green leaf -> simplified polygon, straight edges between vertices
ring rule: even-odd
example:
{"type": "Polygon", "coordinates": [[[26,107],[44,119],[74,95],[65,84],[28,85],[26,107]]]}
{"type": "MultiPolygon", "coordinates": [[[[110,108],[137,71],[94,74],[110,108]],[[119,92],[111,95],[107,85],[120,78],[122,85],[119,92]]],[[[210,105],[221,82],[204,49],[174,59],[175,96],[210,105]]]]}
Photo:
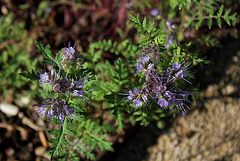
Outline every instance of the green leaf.
{"type": "MultiPolygon", "coordinates": [[[[224,6],[222,4],[221,7],[220,7],[218,12],[217,15],[218,17],[222,16],[224,6]]],[[[221,28],[221,27],[220,26],[220,28],[221,28]]]]}
{"type": "Polygon", "coordinates": [[[123,130],[123,125],[122,121],[123,119],[121,115],[122,114],[118,114],[117,121],[118,122],[116,122],[118,126],[118,129],[121,133],[123,130]]]}
{"type": "Polygon", "coordinates": [[[50,45],[49,44],[44,48],[43,44],[41,42],[37,42],[36,40],[36,46],[38,47],[37,52],[44,56],[45,58],[57,64],[59,68],[60,64],[59,63],[54,60],[56,59],[54,59],[50,49],[50,45]]]}
{"type": "Polygon", "coordinates": [[[137,16],[138,24],[141,25],[140,14],[138,12],[137,16]]]}
{"type": "Polygon", "coordinates": [[[138,43],[140,43],[140,44],[149,39],[151,37],[149,36],[142,36],[144,37],[140,39],[138,43]]]}
{"type": "Polygon", "coordinates": [[[142,26],[143,26],[143,29],[146,29],[147,25],[147,20],[145,16],[144,19],[142,26]]]}
{"type": "Polygon", "coordinates": [[[161,29],[158,29],[152,33],[151,36],[152,37],[154,37],[161,32],[161,29]]]}
{"type": "Polygon", "coordinates": [[[130,20],[136,23],[137,24],[139,24],[140,23],[141,25],[140,21],[136,18],[133,16],[131,12],[129,12],[130,18],[130,20]]]}
{"type": "Polygon", "coordinates": [[[62,60],[62,56],[61,52],[62,51],[58,52],[55,58],[55,63],[56,61],[59,65],[60,64],[62,60]]]}
{"type": "Polygon", "coordinates": [[[27,72],[23,73],[20,73],[18,74],[28,79],[33,80],[39,80],[40,78],[38,74],[33,70],[32,71],[32,72],[25,73],[27,72]]]}
{"type": "Polygon", "coordinates": [[[218,26],[219,26],[220,29],[221,27],[221,21],[220,17],[216,17],[218,26]]]}
{"type": "Polygon", "coordinates": [[[201,25],[203,21],[203,19],[199,19],[199,20],[196,24],[196,30],[198,30],[201,25]]]}
{"type": "Polygon", "coordinates": [[[154,20],[151,25],[149,27],[147,32],[150,33],[151,33],[155,26],[154,20]]]}
{"type": "Polygon", "coordinates": [[[209,17],[208,25],[209,29],[211,29],[212,23],[212,19],[213,18],[209,17]]]}
{"type": "Polygon", "coordinates": [[[141,30],[135,34],[142,35],[147,33],[147,31],[145,30],[141,30]]]}
{"type": "Polygon", "coordinates": [[[50,151],[51,156],[52,160],[53,158],[62,154],[62,147],[63,145],[67,145],[68,144],[64,139],[64,135],[66,127],[66,123],[67,121],[65,117],[62,128],[60,126],[60,133],[58,133],[56,138],[49,141],[52,143],[53,143],[53,147],[50,151]]]}
{"type": "Polygon", "coordinates": [[[228,17],[231,11],[231,8],[230,8],[227,10],[226,11],[224,15],[224,17],[228,17]]]}

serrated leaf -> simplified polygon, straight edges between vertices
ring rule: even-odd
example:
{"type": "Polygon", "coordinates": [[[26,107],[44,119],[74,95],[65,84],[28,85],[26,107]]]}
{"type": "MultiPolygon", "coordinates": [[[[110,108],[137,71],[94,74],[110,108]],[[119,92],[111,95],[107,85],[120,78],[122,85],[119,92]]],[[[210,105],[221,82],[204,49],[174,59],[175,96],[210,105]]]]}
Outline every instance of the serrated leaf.
{"type": "Polygon", "coordinates": [[[143,29],[146,29],[147,25],[147,21],[146,17],[144,17],[143,24],[142,23],[143,29]]]}
{"type": "Polygon", "coordinates": [[[56,61],[59,65],[61,63],[62,57],[61,52],[58,52],[55,58],[55,63],[56,61]]]}
{"type": "Polygon", "coordinates": [[[198,30],[201,25],[203,21],[203,19],[199,19],[199,20],[196,24],[196,30],[198,30]]]}
{"type": "Polygon", "coordinates": [[[136,23],[139,23],[138,19],[133,16],[131,12],[129,12],[130,18],[130,20],[136,23]]]}
{"type": "Polygon", "coordinates": [[[224,6],[222,4],[221,7],[220,7],[218,12],[217,15],[218,17],[222,16],[224,6]]]}
{"type": "Polygon", "coordinates": [[[209,17],[208,25],[209,29],[211,29],[212,23],[212,19],[213,18],[209,17]]]}
{"type": "Polygon", "coordinates": [[[123,119],[121,115],[122,114],[118,114],[117,121],[118,122],[116,122],[118,126],[118,129],[121,133],[123,130],[123,125],[122,121],[123,119]]]}
{"type": "Polygon", "coordinates": [[[149,27],[147,31],[149,33],[151,33],[155,26],[154,20],[149,27]]]}
{"type": "Polygon", "coordinates": [[[228,17],[231,11],[231,8],[230,8],[227,10],[226,11],[224,15],[224,17],[228,17]]]}
{"type": "Polygon", "coordinates": [[[50,151],[51,157],[52,159],[57,156],[61,155],[62,150],[62,146],[65,145],[69,144],[64,140],[64,131],[66,127],[66,123],[67,121],[65,118],[62,126],[62,129],[60,126],[60,131],[55,139],[52,139],[53,146],[51,150],[50,151]]]}
{"type": "Polygon", "coordinates": [[[144,37],[140,39],[138,43],[140,43],[140,44],[149,39],[151,37],[149,36],[142,36],[144,37]]]}
{"type": "Polygon", "coordinates": [[[27,72],[23,73],[20,73],[18,74],[28,79],[33,80],[39,80],[40,78],[38,74],[33,70],[32,71],[32,72],[25,73],[27,72]]]}
{"type": "Polygon", "coordinates": [[[141,30],[135,34],[142,35],[147,33],[147,31],[145,30],[141,30]]]}
{"type": "Polygon", "coordinates": [[[53,57],[53,56],[50,49],[50,45],[49,44],[44,48],[43,44],[41,42],[37,42],[36,40],[36,46],[38,47],[37,52],[44,56],[45,58],[57,64],[59,68],[59,63],[57,63],[53,57]]]}
{"type": "Polygon", "coordinates": [[[239,19],[236,18],[237,14],[236,12],[230,16],[229,17],[230,20],[235,21],[233,20],[237,21],[239,19]]]}
{"type": "Polygon", "coordinates": [[[229,26],[231,25],[229,18],[224,16],[225,17],[223,17],[225,21],[226,21],[229,26]]]}
{"type": "Polygon", "coordinates": [[[138,24],[141,25],[140,14],[138,12],[137,16],[138,24]]]}
{"type": "Polygon", "coordinates": [[[161,29],[158,29],[152,33],[151,36],[152,37],[154,37],[161,32],[161,29]]]}
{"type": "Polygon", "coordinates": [[[218,26],[219,26],[220,29],[221,27],[221,21],[220,17],[216,17],[218,26]]]}

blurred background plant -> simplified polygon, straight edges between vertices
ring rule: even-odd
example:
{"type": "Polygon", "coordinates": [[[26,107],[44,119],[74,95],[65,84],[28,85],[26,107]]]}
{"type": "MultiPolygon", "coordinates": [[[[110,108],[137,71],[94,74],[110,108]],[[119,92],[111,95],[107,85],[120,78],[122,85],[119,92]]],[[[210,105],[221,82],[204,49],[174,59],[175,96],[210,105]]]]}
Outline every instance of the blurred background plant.
{"type": "Polygon", "coordinates": [[[0,24],[1,22],[0,31],[0,40],[1,44],[0,49],[1,54],[0,61],[1,64],[0,69],[1,70],[0,77],[1,86],[0,93],[1,97],[0,102],[12,103],[13,101],[21,106],[25,106],[29,104],[37,93],[36,89],[33,84],[26,81],[18,74],[26,70],[36,69],[36,67],[38,60],[37,58],[33,58],[29,53],[32,52],[31,47],[32,49],[33,39],[28,36],[28,33],[23,22],[15,22],[12,14],[5,15],[0,17],[0,24]]]}
{"type": "MultiPolygon", "coordinates": [[[[0,2],[1,7],[0,32],[0,60],[1,64],[0,69],[0,80],[1,84],[0,93],[1,102],[4,102],[16,104],[20,107],[33,107],[24,105],[22,97],[26,95],[28,98],[27,104],[34,104],[31,100],[36,96],[37,92],[34,84],[21,78],[18,73],[39,69],[43,69],[43,65],[38,63],[44,59],[35,52],[36,48],[33,42],[36,40],[40,41],[44,44],[50,44],[53,54],[56,53],[70,42],[76,45],[76,51],[83,53],[85,62],[84,67],[90,69],[93,73],[97,75],[98,83],[94,84],[96,88],[93,99],[91,104],[87,104],[88,112],[94,114],[93,118],[96,119],[95,126],[104,126],[107,124],[112,125],[106,127],[109,134],[116,132],[121,136],[124,132],[118,132],[131,125],[137,124],[133,116],[124,111],[126,106],[122,101],[116,107],[116,96],[126,88],[126,81],[138,82],[133,77],[134,67],[126,76],[126,69],[135,66],[136,61],[141,50],[137,43],[144,36],[136,35],[137,30],[133,27],[133,23],[129,21],[128,11],[136,16],[138,12],[142,22],[146,16],[146,26],[150,26],[153,21],[156,28],[160,28],[162,33],[165,33],[167,44],[162,44],[162,48],[169,48],[165,53],[170,59],[174,55],[178,55],[180,59],[184,58],[188,61],[193,61],[194,66],[205,61],[206,52],[210,47],[221,46],[220,41],[223,37],[230,36],[237,37],[237,31],[236,26],[240,22],[237,14],[239,11],[239,4],[237,0],[226,1],[222,0],[215,1],[199,0],[188,1],[188,0],[171,1],[147,0],[138,0],[134,1],[128,0],[117,0],[111,1],[107,0],[85,1],[62,0],[54,1],[47,0],[29,1],[19,1],[5,0],[0,2]],[[112,121],[113,116],[117,121],[112,121]],[[120,70],[124,72],[119,75],[120,70]]],[[[162,118],[167,118],[158,111],[154,115],[150,112],[151,117],[146,118],[151,120],[157,120],[159,128],[163,128],[165,123],[162,118]]],[[[136,113],[139,117],[138,121],[145,119],[145,124],[149,123],[140,113],[136,113]]],[[[28,118],[33,118],[32,113],[22,110],[28,118]]],[[[41,145],[41,139],[33,147],[41,145]]],[[[93,155],[90,153],[85,155],[92,159],[93,155]]],[[[193,83],[198,85],[198,80],[194,80],[193,83]]],[[[113,135],[108,140],[113,142],[113,135]]],[[[50,69],[50,65],[46,65],[46,69],[50,69]]],[[[45,128],[51,126],[44,124],[45,128]]],[[[172,63],[173,59],[167,61],[172,63]]],[[[7,158],[4,153],[3,158],[7,158]]],[[[149,39],[145,38],[145,42],[149,39]]]]}

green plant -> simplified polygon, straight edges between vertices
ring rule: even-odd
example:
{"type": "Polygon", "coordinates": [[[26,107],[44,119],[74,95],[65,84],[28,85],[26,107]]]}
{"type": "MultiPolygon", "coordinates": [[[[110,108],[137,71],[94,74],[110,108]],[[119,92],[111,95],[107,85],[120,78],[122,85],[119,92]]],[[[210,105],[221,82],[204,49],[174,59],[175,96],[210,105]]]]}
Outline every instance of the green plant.
{"type": "MultiPolygon", "coordinates": [[[[27,32],[24,28],[24,23],[14,23],[13,18],[11,14],[10,14],[5,17],[3,16],[0,17],[0,23],[2,24],[0,27],[0,53],[1,51],[0,60],[0,79],[1,87],[0,92],[4,99],[9,93],[10,89],[14,91],[13,93],[18,93],[16,92],[25,86],[30,90],[30,85],[33,85],[33,83],[30,84],[20,77],[18,74],[26,70],[36,69],[36,67],[38,60],[37,58],[32,58],[29,54],[30,49],[33,41],[32,39],[28,37],[27,32]]],[[[36,90],[32,89],[33,91],[29,93],[31,98],[36,94],[36,90]]]]}

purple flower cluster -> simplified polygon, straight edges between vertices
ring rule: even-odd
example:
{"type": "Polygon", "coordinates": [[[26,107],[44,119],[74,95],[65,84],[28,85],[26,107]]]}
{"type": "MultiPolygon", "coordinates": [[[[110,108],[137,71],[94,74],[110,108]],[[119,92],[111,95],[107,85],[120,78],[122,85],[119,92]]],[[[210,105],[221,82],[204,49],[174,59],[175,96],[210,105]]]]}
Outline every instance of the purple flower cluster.
{"type": "Polygon", "coordinates": [[[69,48],[65,47],[65,49],[62,53],[62,58],[63,58],[61,63],[64,64],[68,64],[74,61],[75,57],[74,52],[75,54],[75,48],[74,50],[75,46],[74,44],[74,47],[71,47],[69,42],[68,47],[69,48]]]}
{"type": "Polygon", "coordinates": [[[135,88],[131,91],[129,91],[129,93],[128,100],[133,101],[133,104],[140,107],[145,103],[145,105],[149,106],[148,101],[150,99],[157,103],[162,109],[167,109],[171,110],[172,114],[174,112],[172,108],[174,104],[177,108],[179,110],[186,112],[185,107],[190,108],[185,103],[189,101],[186,98],[186,96],[194,94],[191,92],[185,91],[178,88],[175,84],[176,80],[182,79],[190,83],[191,83],[185,78],[190,76],[187,74],[188,64],[185,68],[183,63],[173,63],[171,68],[168,68],[167,71],[161,71],[157,70],[154,68],[154,64],[150,62],[150,56],[148,55],[144,55],[146,56],[140,57],[140,62],[137,62],[137,72],[144,72],[144,75],[146,80],[141,90],[135,88]]]}
{"type": "Polygon", "coordinates": [[[48,87],[47,89],[49,90],[53,90],[55,93],[64,94],[72,94],[81,98],[85,97],[82,95],[86,92],[83,90],[84,82],[86,80],[86,76],[81,79],[77,81],[73,81],[69,79],[67,79],[64,74],[61,77],[60,73],[61,69],[61,65],[58,72],[56,76],[55,75],[53,64],[51,64],[52,70],[51,68],[50,77],[48,73],[46,73],[40,74],[40,78],[39,83],[43,88],[48,87]]]}
{"type": "Polygon", "coordinates": [[[68,107],[65,100],[59,100],[55,98],[47,98],[45,102],[41,104],[37,104],[34,106],[39,106],[37,110],[38,114],[44,117],[51,118],[56,118],[60,120],[61,124],[63,123],[65,117],[71,115],[73,115],[74,109],[75,108],[72,108],[68,107]]]}
{"type": "Polygon", "coordinates": [[[54,98],[47,98],[44,103],[35,105],[39,107],[37,111],[42,116],[44,116],[50,118],[55,118],[59,119],[62,123],[65,117],[74,114],[74,108],[68,107],[69,106],[65,98],[69,98],[70,99],[73,97],[78,97],[87,100],[89,103],[89,99],[85,96],[86,92],[87,91],[83,89],[85,81],[86,81],[87,77],[84,77],[79,80],[74,80],[70,78],[67,78],[64,74],[64,69],[61,69],[63,63],[66,63],[66,61],[72,61],[74,52],[75,52],[74,47],[70,47],[69,43],[69,47],[65,49],[63,56],[63,59],[61,63],[58,71],[55,75],[54,67],[52,63],[51,64],[51,69],[50,74],[46,72],[42,74],[40,74],[39,84],[47,91],[54,93],[56,97],[54,98]],[[63,74],[60,73],[62,72],[63,74]]]}

